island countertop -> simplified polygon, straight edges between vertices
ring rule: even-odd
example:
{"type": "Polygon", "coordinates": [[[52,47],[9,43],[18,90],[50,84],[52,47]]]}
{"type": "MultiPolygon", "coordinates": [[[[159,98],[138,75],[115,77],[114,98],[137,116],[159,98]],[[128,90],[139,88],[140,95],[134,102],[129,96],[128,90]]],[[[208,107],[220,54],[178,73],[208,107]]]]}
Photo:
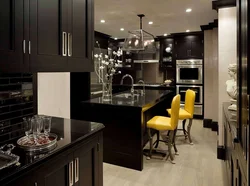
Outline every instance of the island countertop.
{"type": "MultiPolygon", "coordinates": [[[[42,154],[31,155],[25,152],[21,149],[17,147],[11,152],[20,157],[19,163],[21,165],[17,166],[6,168],[0,171],[0,185],[4,185],[5,183],[10,181],[14,179],[24,173],[44,163],[57,155],[62,152],[69,149],[78,144],[82,142],[89,137],[100,131],[104,129],[104,125],[100,123],[91,122],[87,121],[83,121],[53,117],[52,118],[52,124],[51,133],[57,134],[58,138],[57,145],[54,149],[42,154]]],[[[16,146],[16,141],[15,139],[12,143],[16,146]]]]}
{"type": "Polygon", "coordinates": [[[123,97],[119,95],[129,94],[131,92],[129,91],[123,92],[116,94],[113,95],[111,101],[104,101],[102,98],[102,97],[91,99],[87,101],[85,101],[82,103],[97,104],[109,105],[120,106],[125,106],[138,107],[142,107],[140,108],[146,107],[149,105],[153,105],[158,102],[165,98],[167,95],[175,93],[171,90],[147,90],[146,88],[145,93],[145,95],[141,95],[132,97],[123,97]]]}

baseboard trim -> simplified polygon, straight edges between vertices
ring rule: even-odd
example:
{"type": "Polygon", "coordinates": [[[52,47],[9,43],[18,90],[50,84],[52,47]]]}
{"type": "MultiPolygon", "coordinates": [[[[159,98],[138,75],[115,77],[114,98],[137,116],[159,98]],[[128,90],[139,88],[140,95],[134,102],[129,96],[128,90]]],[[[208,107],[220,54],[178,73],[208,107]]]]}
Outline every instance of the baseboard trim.
{"type": "Polygon", "coordinates": [[[204,119],[203,122],[203,127],[206,128],[212,128],[212,119],[204,119]]]}
{"type": "Polygon", "coordinates": [[[218,132],[218,122],[213,121],[211,125],[212,125],[211,130],[212,128],[212,131],[218,132]]]}
{"type": "Polygon", "coordinates": [[[217,145],[217,159],[224,160],[225,160],[225,150],[224,146],[221,146],[217,145]]]}

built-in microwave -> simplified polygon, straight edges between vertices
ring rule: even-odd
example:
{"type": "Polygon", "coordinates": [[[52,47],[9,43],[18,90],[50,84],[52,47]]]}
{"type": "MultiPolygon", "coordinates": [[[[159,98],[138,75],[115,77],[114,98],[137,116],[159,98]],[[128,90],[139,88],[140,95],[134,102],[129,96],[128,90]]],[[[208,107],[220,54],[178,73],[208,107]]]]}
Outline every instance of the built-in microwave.
{"type": "Polygon", "coordinates": [[[176,83],[179,84],[203,84],[203,61],[201,60],[194,60],[190,59],[192,60],[177,60],[176,63],[176,83]]]}

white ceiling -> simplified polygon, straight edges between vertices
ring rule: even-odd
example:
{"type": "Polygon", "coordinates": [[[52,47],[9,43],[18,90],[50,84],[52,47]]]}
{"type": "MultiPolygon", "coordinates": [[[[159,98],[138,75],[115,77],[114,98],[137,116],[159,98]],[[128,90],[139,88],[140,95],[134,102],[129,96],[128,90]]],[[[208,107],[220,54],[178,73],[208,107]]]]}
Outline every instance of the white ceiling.
{"type": "Polygon", "coordinates": [[[214,10],[212,10],[212,0],[95,0],[95,30],[118,38],[125,38],[129,30],[139,29],[139,19],[136,14],[145,14],[146,16],[143,22],[143,29],[151,33],[156,36],[162,35],[165,33],[174,33],[185,32],[186,30],[195,31],[200,31],[200,25],[205,25],[217,18],[217,12],[214,10]],[[192,13],[186,13],[186,8],[192,8],[192,13]],[[100,19],[104,19],[106,22],[101,24],[100,19]],[[153,25],[148,24],[149,21],[153,21],[153,25]],[[120,28],[126,29],[121,33],[120,28]]]}

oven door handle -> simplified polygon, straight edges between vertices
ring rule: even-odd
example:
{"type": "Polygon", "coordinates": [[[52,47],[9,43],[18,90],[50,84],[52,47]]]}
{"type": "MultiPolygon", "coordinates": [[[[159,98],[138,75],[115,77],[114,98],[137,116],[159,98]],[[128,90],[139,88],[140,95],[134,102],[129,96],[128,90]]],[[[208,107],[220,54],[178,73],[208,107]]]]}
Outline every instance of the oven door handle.
{"type": "MultiPolygon", "coordinates": [[[[182,93],[186,93],[186,91],[182,91],[184,90],[178,92],[182,93]]],[[[192,90],[196,93],[197,93],[199,92],[192,90]]]]}

